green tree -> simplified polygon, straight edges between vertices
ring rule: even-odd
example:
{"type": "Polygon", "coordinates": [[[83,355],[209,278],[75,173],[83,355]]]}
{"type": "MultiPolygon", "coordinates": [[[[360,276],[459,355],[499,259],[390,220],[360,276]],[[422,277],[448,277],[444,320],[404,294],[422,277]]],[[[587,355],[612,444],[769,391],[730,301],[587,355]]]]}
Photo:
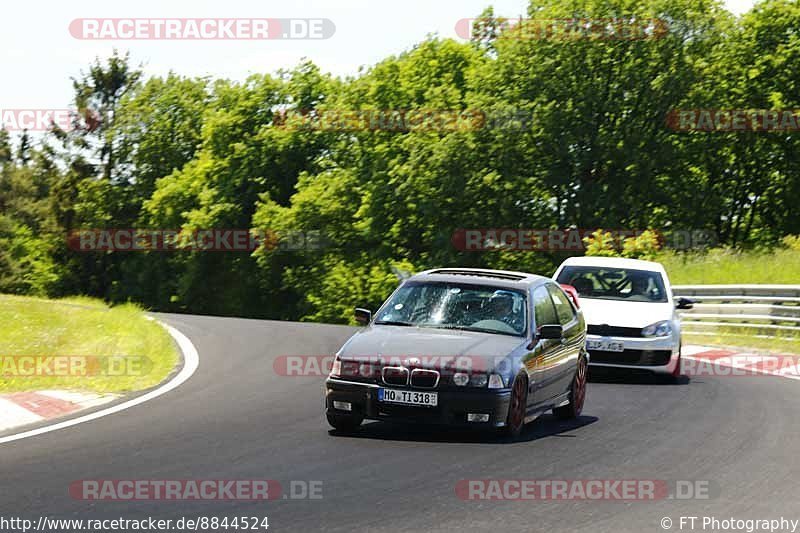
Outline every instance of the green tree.
{"type": "Polygon", "coordinates": [[[141,70],[134,68],[130,65],[129,53],[122,56],[116,51],[103,63],[97,58],[87,72],[82,72],[78,78],[73,78],[74,104],[79,113],[74,119],[74,135],[78,137],[76,145],[89,150],[92,157],[96,157],[99,162],[101,176],[108,181],[123,179],[118,174],[118,157],[117,150],[120,141],[115,134],[115,126],[120,103],[127,95],[138,87],[142,74],[141,70]]]}

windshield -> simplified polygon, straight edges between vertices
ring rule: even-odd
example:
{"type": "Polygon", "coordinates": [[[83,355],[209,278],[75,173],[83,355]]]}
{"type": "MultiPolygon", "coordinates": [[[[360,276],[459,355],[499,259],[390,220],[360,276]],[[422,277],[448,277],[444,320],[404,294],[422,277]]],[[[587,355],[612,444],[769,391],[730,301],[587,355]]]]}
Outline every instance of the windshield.
{"type": "Polygon", "coordinates": [[[519,336],[526,335],[527,314],[526,298],[523,292],[490,286],[434,282],[411,283],[403,285],[378,312],[375,324],[383,324],[465,330],[519,336]]]}
{"type": "Polygon", "coordinates": [[[581,298],[644,302],[656,302],[663,303],[668,301],[663,278],[659,272],[621,268],[617,268],[582,266],[566,266],[557,277],[557,282],[572,285],[577,291],[581,298]]]}

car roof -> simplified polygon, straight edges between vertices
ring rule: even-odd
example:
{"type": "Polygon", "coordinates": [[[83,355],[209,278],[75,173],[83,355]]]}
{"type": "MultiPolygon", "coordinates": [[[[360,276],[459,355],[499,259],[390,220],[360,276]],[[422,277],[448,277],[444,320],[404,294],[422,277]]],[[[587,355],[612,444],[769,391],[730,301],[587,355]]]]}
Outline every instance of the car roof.
{"type": "Polygon", "coordinates": [[[454,283],[465,283],[515,289],[526,289],[547,282],[553,282],[550,278],[529,273],[515,271],[469,268],[441,268],[424,271],[411,277],[406,281],[430,281],[454,283]]]}
{"type": "Polygon", "coordinates": [[[566,259],[559,268],[560,269],[565,266],[590,266],[644,270],[665,273],[665,269],[661,263],[649,261],[634,259],[614,257],[586,256],[572,257],[566,259]]]}

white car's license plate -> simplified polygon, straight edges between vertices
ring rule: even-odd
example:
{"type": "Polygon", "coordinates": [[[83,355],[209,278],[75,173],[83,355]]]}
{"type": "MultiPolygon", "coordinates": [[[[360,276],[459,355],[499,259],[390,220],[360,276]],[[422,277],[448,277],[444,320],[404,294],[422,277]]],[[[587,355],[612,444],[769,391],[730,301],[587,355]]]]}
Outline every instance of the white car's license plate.
{"type": "Polygon", "coordinates": [[[615,341],[604,339],[598,340],[587,340],[586,344],[587,350],[592,351],[592,350],[614,352],[620,352],[624,351],[624,343],[619,341],[615,341]]]}
{"type": "Polygon", "coordinates": [[[429,407],[435,407],[438,403],[438,394],[435,392],[426,392],[402,390],[379,388],[378,393],[378,400],[382,402],[429,407]]]}

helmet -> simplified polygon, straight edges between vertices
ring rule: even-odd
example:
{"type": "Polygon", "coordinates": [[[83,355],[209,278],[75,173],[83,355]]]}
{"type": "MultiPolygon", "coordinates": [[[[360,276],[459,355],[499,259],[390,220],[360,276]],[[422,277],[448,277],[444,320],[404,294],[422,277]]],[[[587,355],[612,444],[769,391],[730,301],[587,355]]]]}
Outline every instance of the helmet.
{"type": "Polygon", "coordinates": [[[645,274],[636,273],[631,275],[630,273],[629,278],[631,282],[631,286],[633,291],[642,293],[648,289],[650,277],[645,274]]]}
{"type": "Polygon", "coordinates": [[[591,280],[581,276],[573,280],[572,280],[571,284],[576,290],[579,294],[584,295],[589,295],[592,293],[594,286],[591,280]]]}
{"type": "Polygon", "coordinates": [[[493,307],[504,305],[508,306],[509,308],[513,307],[514,301],[514,296],[511,292],[502,290],[498,290],[491,296],[490,301],[490,305],[493,307]]]}

